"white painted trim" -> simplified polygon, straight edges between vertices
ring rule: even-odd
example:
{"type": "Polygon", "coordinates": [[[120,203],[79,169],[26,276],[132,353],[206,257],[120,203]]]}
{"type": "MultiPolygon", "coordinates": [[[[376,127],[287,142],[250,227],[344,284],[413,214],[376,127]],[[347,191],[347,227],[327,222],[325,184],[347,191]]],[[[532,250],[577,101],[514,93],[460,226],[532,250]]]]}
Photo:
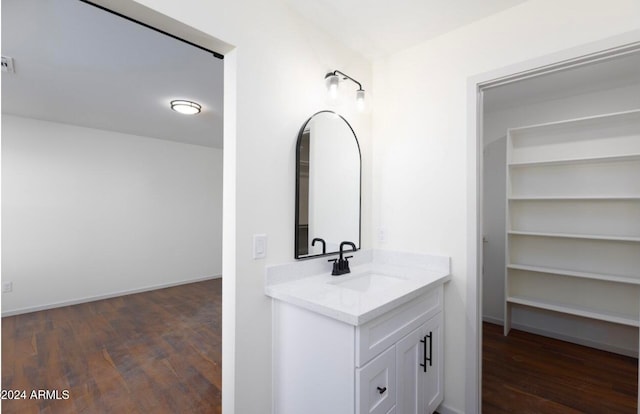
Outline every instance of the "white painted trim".
{"type": "MultiPolygon", "coordinates": [[[[277,340],[277,336],[272,333],[276,328],[278,317],[279,319],[279,308],[277,303],[275,299],[271,299],[271,319],[272,325],[271,350],[272,366],[275,367],[279,366],[280,360],[278,357],[278,352],[276,352],[277,340]]],[[[273,414],[278,413],[276,400],[278,380],[278,374],[277,369],[272,369],[271,382],[272,389],[271,408],[271,413],[273,414]]]]}
{"type": "MultiPolygon", "coordinates": [[[[634,349],[630,348],[619,347],[569,335],[554,332],[523,324],[517,324],[512,324],[512,329],[530,333],[580,345],[635,358],[638,358],[638,351],[634,349]]],[[[503,321],[502,319],[484,316],[482,321],[498,325],[503,326],[503,321]]]]}
{"type": "Polygon", "coordinates": [[[482,312],[482,288],[481,279],[477,276],[481,274],[482,258],[477,255],[481,250],[480,237],[482,233],[480,228],[482,221],[477,218],[482,217],[480,193],[481,186],[480,182],[482,167],[480,163],[482,159],[481,143],[481,126],[482,118],[481,91],[477,84],[481,82],[470,79],[468,83],[467,104],[467,130],[468,134],[467,157],[467,282],[466,302],[467,306],[465,349],[466,347],[465,404],[465,413],[470,414],[476,414],[481,412],[481,366],[482,362],[481,353],[482,324],[480,323],[482,312]]]}
{"type": "Polygon", "coordinates": [[[504,320],[502,319],[489,316],[486,316],[486,315],[482,317],[482,321],[485,322],[497,325],[503,326],[504,320]]]}
{"type": "Polygon", "coordinates": [[[624,348],[589,340],[559,333],[552,332],[537,328],[532,326],[520,324],[512,324],[512,329],[514,329],[530,333],[581,345],[631,357],[636,358],[638,357],[638,352],[634,349],[628,348],[624,348]]]}
{"type": "Polygon", "coordinates": [[[2,317],[11,316],[50,309],[73,305],[91,302],[139,293],[162,289],[172,287],[208,280],[222,278],[222,274],[219,275],[207,276],[175,282],[166,283],[121,291],[69,300],[47,304],[11,310],[2,312],[2,317]]]}
{"type": "Polygon", "coordinates": [[[621,35],[590,43],[512,65],[488,73],[496,73],[498,77],[487,78],[481,85],[484,89],[492,87],[502,86],[514,82],[537,77],[543,75],[587,65],[597,62],[606,60],[612,57],[617,57],[636,52],[638,39],[637,37],[638,31],[634,30],[621,35]]]}
{"type": "Polygon", "coordinates": [[[237,281],[236,228],[237,152],[237,48],[226,53],[224,61],[223,131],[223,216],[222,271],[224,275],[222,286],[222,363],[224,367],[222,374],[222,411],[226,414],[234,414],[236,395],[235,391],[236,345],[236,289],[237,281]]]}
{"type": "Polygon", "coordinates": [[[469,78],[467,86],[467,247],[467,309],[466,350],[467,372],[465,386],[465,405],[467,414],[481,413],[481,368],[482,291],[480,246],[481,222],[481,189],[482,153],[481,114],[482,106],[479,98],[483,89],[541,75],[555,71],[586,64],[611,57],[617,53],[625,54],[640,46],[640,30],[635,30],[620,35],[589,43],[480,74],[469,78]]]}
{"type": "Polygon", "coordinates": [[[449,407],[443,404],[442,404],[435,410],[440,414],[466,414],[462,411],[460,411],[449,407]]]}
{"type": "Polygon", "coordinates": [[[91,2],[107,9],[118,13],[143,23],[147,25],[215,52],[225,55],[234,48],[233,46],[193,27],[185,24],[166,15],[155,11],[149,6],[142,5],[138,0],[90,0],[91,2]]]}

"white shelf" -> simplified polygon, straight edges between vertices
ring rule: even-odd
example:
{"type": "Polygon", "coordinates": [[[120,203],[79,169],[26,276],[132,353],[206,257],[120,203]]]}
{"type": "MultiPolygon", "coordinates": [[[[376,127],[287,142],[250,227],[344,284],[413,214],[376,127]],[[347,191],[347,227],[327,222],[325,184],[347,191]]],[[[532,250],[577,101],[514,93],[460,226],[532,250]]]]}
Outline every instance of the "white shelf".
{"type": "Polygon", "coordinates": [[[556,159],[554,160],[537,161],[525,162],[515,162],[509,163],[509,166],[514,168],[523,167],[539,166],[558,165],[583,164],[594,163],[617,162],[632,161],[636,161],[640,160],[640,154],[625,154],[623,155],[617,155],[593,157],[556,159]]]}
{"type": "MultiPolygon", "coordinates": [[[[511,263],[543,267],[565,269],[581,272],[612,274],[630,277],[636,277],[640,268],[640,247],[637,243],[582,239],[528,237],[511,236],[506,239],[509,249],[506,264],[511,263]]],[[[602,295],[604,301],[606,295],[602,295]]]]}
{"type": "Polygon", "coordinates": [[[548,274],[565,276],[611,282],[621,283],[635,285],[640,285],[640,278],[602,274],[597,273],[576,271],[536,266],[514,264],[510,264],[506,266],[509,269],[520,270],[548,274]]]}
{"type": "Polygon", "coordinates": [[[618,236],[596,235],[577,234],[555,233],[536,232],[520,231],[508,231],[509,236],[510,235],[542,237],[562,238],[577,239],[597,240],[608,241],[631,242],[640,242],[640,237],[618,236]]]}
{"type": "Polygon", "coordinates": [[[517,196],[513,196],[508,198],[509,201],[576,201],[574,200],[587,201],[613,200],[616,201],[633,201],[640,200],[640,196],[632,195],[610,196],[599,196],[593,195],[595,196],[517,196]]]}
{"type": "Polygon", "coordinates": [[[635,109],[631,110],[623,111],[613,113],[596,115],[566,120],[555,121],[544,123],[525,126],[513,128],[508,129],[511,134],[524,131],[537,129],[540,130],[547,127],[552,127],[596,121],[607,121],[614,118],[625,119],[632,119],[640,116],[640,109],[635,109]]]}
{"type": "Polygon", "coordinates": [[[574,305],[570,305],[534,298],[530,298],[522,296],[510,296],[505,299],[509,303],[527,306],[542,309],[594,319],[635,327],[639,327],[640,325],[638,318],[631,315],[609,312],[574,305]]]}
{"type": "Polygon", "coordinates": [[[622,112],[510,129],[507,136],[506,177],[507,200],[506,204],[505,283],[505,335],[511,326],[511,303],[640,328],[637,295],[640,289],[640,207],[640,110],[622,112]]]}
{"type": "MultiPolygon", "coordinates": [[[[640,197],[640,161],[628,161],[613,163],[572,164],[558,164],[525,168],[512,168],[508,170],[511,191],[507,194],[513,197],[544,196],[557,196],[562,197],[569,196],[590,197],[594,196],[609,197],[631,196],[640,197]]],[[[640,134],[637,141],[640,142],[640,134]]]]}
{"type": "Polygon", "coordinates": [[[577,235],[588,235],[640,238],[640,200],[633,201],[623,200],[604,200],[598,199],[597,201],[581,200],[561,200],[511,201],[509,207],[510,220],[506,227],[511,231],[577,235]]]}
{"type": "Polygon", "coordinates": [[[554,163],[558,159],[560,163],[567,162],[572,163],[576,160],[612,157],[623,155],[629,155],[640,154],[640,109],[622,112],[554,122],[511,129],[508,131],[511,153],[509,163],[515,164],[554,163]]]}

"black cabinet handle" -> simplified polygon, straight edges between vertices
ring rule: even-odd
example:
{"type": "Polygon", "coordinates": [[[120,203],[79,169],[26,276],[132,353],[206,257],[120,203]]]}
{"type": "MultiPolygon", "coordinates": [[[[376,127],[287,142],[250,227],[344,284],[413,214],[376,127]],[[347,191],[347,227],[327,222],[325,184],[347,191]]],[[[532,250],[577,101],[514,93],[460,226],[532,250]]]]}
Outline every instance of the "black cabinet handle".
{"type": "Polygon", "coordinates": [[[425,355],[425,359],[429,362],[429,366],[432,366],[432,355],[433,351],[432,338],[432,333],[430,330],[430,332],[427,336],[429,340],[429,356],[427,359],[425,355]]]}
{"type": "Polygon", "coordinates": [[[429,364],[429,366],[432,366],[432,352],[433,348],[432,343],[432,333],[430,330],[429,334],[425,335],[423,339],[419,340],[423,345],[423,363],[419,364],[423,368],[423,372],[427,372],[427,361],[429,364]],[[429,347],[429,355],[427,358],[427,339],[428,337],[429,347]]]}
{"type": "Polygon", "coordinates": [[[378,392],[381,394],[383,394],[385,391],[386,393],[387,387],[377,387],[378,392]]]}

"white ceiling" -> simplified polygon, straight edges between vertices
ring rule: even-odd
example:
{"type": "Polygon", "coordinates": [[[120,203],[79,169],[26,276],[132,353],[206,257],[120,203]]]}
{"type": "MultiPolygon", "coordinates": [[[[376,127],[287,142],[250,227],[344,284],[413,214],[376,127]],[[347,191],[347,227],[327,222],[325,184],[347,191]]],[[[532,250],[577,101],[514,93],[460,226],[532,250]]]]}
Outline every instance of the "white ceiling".
{"type": "MultiPolygon", "coordinates": [[[[2,0],[2,55],[14,57],[16,74],[2,73],[2,112],[41,119],[207,146],[222,148],[223,61],[200,49],[76,0],[2,0]],[[184,116],[169,110],[168,101],[181,98],[193,100],[203,104],[203,112],[196,116],[184,116]]],[[[526,0],[397,0],[392,3],[387,0],[284,0],[295,10],[354,49],[369,57],[375,57],[394,52],[520,3],[526,0]]],[[[580,87],[584,92],[640,81],[640,53],[582,68],[579,72],[561,72],[493,89],[485,94],[486,112],[507,108],[512,102],[529,103],[568,96],[580,87]]]]}
{"type": "Polygon", "coordinates": [[[526,1],[526,0],[350,0],[284,0],[290,7],[317,26],[323,29],[342,41],[348,46],[369,58],[375,58],[404,49],[526,1]]]}
{"type": "Polygon", "coordinates": [[[2,55],[14,58],[16,74],[2,73],[2,112],[40,119],[200,145],[222,148],[223,61],[207,52],[77,0],[2,0],[2,55]],[[203,105],[202,114],[186,117],[169,109],[170,99],[190,99],[203,105]]]}
{"type": "Polygon", "coordinates": [[[511,108],[514,104],[525,105],[569,97],[575,95],[622,87],[640,83],[640,53],[636,52],[590,64],[524,80],[489,89],[484,94],[484,111],[488,113],[511,108]]]}

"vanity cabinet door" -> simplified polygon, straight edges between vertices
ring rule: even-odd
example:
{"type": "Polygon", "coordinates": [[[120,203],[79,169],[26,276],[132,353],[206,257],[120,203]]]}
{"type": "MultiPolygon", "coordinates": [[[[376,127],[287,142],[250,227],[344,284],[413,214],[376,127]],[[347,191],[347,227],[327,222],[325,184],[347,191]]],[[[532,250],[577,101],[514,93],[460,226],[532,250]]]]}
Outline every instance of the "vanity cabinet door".
{"type": "Polygon", "coordinates": [[[404,414],[426,414],[426,400],[424,391],[426,382],[426,375],[420,365],[424,360],[423,345],[420,341],[427,335],[427,324],[425,323],[406,336],[396,344],[397,390],[397,395],[396,412],[404,414]]]}
{"type": "Polygon", "coordinates": [[[427,413],[433,413],[442,402],[443,400],[444,374],[444,357],[443,353],[444,341],[443,329],[444,321],[442,312],[440,312],[426,323],[426,331],[431,334],[431,342],[427,344],[428,357],[430,357],[431,362],[427,367],[427,371],[425,375],[425,393],[427,409],[427,413]]]}
{"type": "Polygon", "coordinates": [[[441,312],[410,333],[396,344],[397,392],[397,400],[396,407],[397,413],[408,414],[419,414],[432,413],[442,401],[443,396],[442,389],[443,374],[441,353],[442,341],[441,323],[442,313],[441,312]]]}

